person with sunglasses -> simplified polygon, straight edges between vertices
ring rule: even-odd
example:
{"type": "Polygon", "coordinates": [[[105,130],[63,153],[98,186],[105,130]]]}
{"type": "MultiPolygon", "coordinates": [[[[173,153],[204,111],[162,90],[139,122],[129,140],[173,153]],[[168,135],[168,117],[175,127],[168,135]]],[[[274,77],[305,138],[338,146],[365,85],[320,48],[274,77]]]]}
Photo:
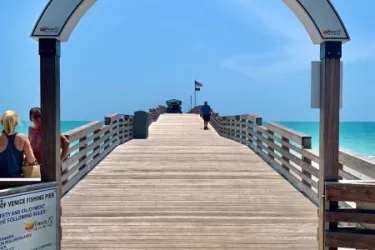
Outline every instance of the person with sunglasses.
{"type": "MultiPolygon", "coordinates": [[[[37,107],[33,108],[31,108],[29,112],[29,117],[33,124],[29,126],[28,133],[30,142],[34,152],[34,154],[39,164],[41,161],[41,134],[40,130],[41,126],[41,108],[37,107]]],[[[63,135],[60,135],[60,140],[62,152],[61,153],[61,162],[66,158],[68,154],[70,141],[63,135]]]]}

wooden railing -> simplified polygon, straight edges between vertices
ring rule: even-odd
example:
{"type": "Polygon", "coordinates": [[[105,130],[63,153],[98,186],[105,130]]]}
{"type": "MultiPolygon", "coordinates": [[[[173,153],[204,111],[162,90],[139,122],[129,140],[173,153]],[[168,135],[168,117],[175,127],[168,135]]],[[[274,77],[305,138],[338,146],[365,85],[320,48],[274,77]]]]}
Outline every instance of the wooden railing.
{"type": "Polygon", "coordinates": [[[62,193],[64,194],[70,190],[77,182],[100,162],[110,152],[118,145],[127,142],[133,138],[133,116],[127,115],[114,114],[106,117],[105,118],[104,126],[100,121],[95,121],[65,133],[64,134],[70,140],[71,144],[69,151],[69,157],[62,164],[62,171],[61,175],[62,187],[62,193]]]}
{"type": "Polygon", "coordinates": [[[202,106],[197,106],[193,108],[188,112],[194,114],[199,114],[202,106]]]}
{"type": "Polygon", "coordinates": [[[330,204],[326,210],[325,219],[326,222],[331,224],[331,229],[325,231],[325,246],[332,248],[342,247],[343,248],[368,249],[375,249],[375,186],[374,182],[364,181],[345,181],[341,182],[326,182],[326,189],[325,202],[330,204]],[[332,206],[332,203],[341,202],[354,202],[357,204],[357,208],[343,209],[337,208],[337,204],[332,206]],[[356,228],[352,230],[337,227],[337,222],[356,223],[356,228]]]}
{"type": "MultiPolygon", "coordinates": [[[[312,137],[276,123],[270,122],[264,125],[261,117],[254,115],[221,116],[213,110],[210,123],[219,135],[246,145],[257,153],[277,171],[315,204],[320,206],[318,196],[319,160],[319,153],[311,149],[312,137]]],[[[339,157],[340,168],[338,173],[340,180],[347,183],[327,183],[326,190],[326,202],[338,202],[335,206],[325,212],[326,221],[330,223],[336,223],[334,228],[341,228],[336,230],[327,230],[324,238],[326,246],[333,247],[354,247],[360,249],[375,249],[375,163],[374,159],[340,148],[339,157]],[[352,231],[348,231],[350,227],[352,231]]],[[[200,107],[195,107],[189,112],[199,114],[200,107]]]]}
{"type": "Polygon", "coordinates": [[[153,122],[157,121],[160,115],[166,113],[166,107],[162,106],[158,106],[157,108],[153,109],[149,109],[148,112],[148,126],[150,126],[153,122]]]}
{"type": "MultiPolygon", "coordinates": [[[[211,119],[210,124],[220,135],[248,146],[261,156],[267,162],[277,170],[299,190],[303,193],[316,204],[318,204],[318,188],[319,166],[319,153],[311,149],[312,137],[276,123],[270,122],[264,125],[262,123],[262,118],[254,115],[221,116],[217,113],[213,111],[211,115],[211,119]]],[[[375,179],[375,162],[369,158],[344,149],[340,149],[340,162],[341,166],[339,174],[342,180],[371,180],[375,179]]],[[[189,113],[200,113],[200,107],[195,107],[189,113]]]]}
{"type": "MultiPolygon", "coordinates": [[[[62,163],[61,170],[62,192],[63,195],[73,188],[82,178],[113,150],[116,146],[127,142],[133,138],[133,115],[112,114],[105,118],[104,124],[97,120],[67,132],[63,133],[70,141],[69,156],[62,163]]],[[[35,184],[42,182],[40,178],[31,179],[19,178],[9,178],[5,179],[0,179],[0,189],[19,186],[35,184]]],[[[148,125],[157,120],[161,114],[166,113],[166,107],[162,106],[153,109],[149,109],[148,114],[148,125]]]]}
{"type": "MultiPolygon", "coordinates": [[[[90,171],[117,146],[133,139],[133,115],[113,114],[105,117],[104,125],[99,121],[95,121],[65,133],[64,134],[71,141],[71,146],[69,150],[69,156],[62,164],[62,171],[61,175],[62,185],[62,193],[65,194],[70,190],[90,171]]],[[[158,106],[157,108],[149,110],[149,125],[153,122],[157,120],[160,115],[166,112],[166,108],[163,106],[158,106]]]]}

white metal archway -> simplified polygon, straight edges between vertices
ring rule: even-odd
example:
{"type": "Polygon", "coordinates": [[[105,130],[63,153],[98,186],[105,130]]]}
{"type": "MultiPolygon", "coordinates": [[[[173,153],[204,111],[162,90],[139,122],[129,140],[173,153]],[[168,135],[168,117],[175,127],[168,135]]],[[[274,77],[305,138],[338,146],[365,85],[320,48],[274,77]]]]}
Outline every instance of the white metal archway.
{"type": "MultiPolygon", "coordinates": [[[[325,181],[337,181],[339,168],[339,151],[338,138],[339,134],[340,78],[341,74],[340,61],[342,54],[342,44],[351,40],[344,24],[330,0],[282,0],[290,9],[304,26],[314,45],[320,45],[320,102],[320,155],[319,198],[320,202],[319,209],[319,250],[327,249],[324,242],[325,230],[336,229],[334,223],[329,225],[325,223],[325,208],[337,208],[337,202],[326,204],[324,199],[325,189],[325,181]]],[[[39,17],[31,33],[31,37],[39,42],[39,54],[41,58],[41,99],[43,128],[42,133],[42,141],[44,146],[42,150],[42,180],[60,182],[60,161],[59,157],[60,147],[58,134],[60,129],[60,43],[67,42],[75,27],[88,10],[94,5],[97,0],[50,0],[39,17]]]]}

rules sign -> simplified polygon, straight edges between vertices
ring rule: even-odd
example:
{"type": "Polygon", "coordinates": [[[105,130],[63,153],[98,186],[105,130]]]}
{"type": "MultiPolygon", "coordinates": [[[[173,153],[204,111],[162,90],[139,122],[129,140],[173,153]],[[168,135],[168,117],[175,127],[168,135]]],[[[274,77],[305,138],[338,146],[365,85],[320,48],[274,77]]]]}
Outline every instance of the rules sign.
{"type": "Polygon", "coordinates": [[[58,248],[57,221],[58,212],[57,201],[58,197],[57,188],[53,187],[54,188],[49,188],[0,197],[0,250],[22,250],[26,249],[35,250],[55,250],[58,248]]]}

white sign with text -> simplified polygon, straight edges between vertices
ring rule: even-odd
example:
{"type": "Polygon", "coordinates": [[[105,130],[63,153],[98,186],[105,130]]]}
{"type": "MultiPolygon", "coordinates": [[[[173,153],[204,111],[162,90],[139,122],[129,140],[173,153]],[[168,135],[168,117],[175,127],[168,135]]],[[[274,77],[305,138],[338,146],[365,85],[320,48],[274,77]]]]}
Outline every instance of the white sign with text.
{"type": "Polygon", "coordinates": [[[50,0],[43,11],[36,24],[32,32],[32,38],[37,40],[40,38],[56,38],[62,42],[66,42],[69,38],[72,32],[79,21],[90,7],[97,1],[95,0],[50,0]]]}
{"type": "Polygon", "coordinates": [[[59,212],[57,207],[58,201],[58,191],[57,187],[44,189],[0,197],[0,250],[22,250],[26,249],[33,250],[54,250],[58,249],[58,232],[57,217],[59,212]]]}
{"type": "Polygon", "coordinates": [[[290,8],[304,26],[310,37],[313,43],[318,45],[326,41],[341,41],[344,43],[350,41],[349,35],[341,19],[336,10],[332,4],[330,0],[283,0],[286,5],[290,8]]]}

